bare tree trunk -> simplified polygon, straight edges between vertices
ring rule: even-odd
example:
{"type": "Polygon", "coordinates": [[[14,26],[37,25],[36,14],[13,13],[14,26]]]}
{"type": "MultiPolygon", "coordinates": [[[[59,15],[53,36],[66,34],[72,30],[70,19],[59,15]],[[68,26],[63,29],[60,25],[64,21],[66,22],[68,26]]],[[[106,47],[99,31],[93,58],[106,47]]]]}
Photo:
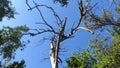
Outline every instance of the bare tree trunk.
{"type": "Polygon", "coordinates": [[[52,68],[55,68],[56,64],[55,63],[55,59],[53,55],[50,55],[50,59],[52,68]]]}
{"type": "Polygon", "coordinates": [[[50,43],[50,59],[52,68],[56,68],[55,65],[56,67],[55,60],[55,47],[52,42],[53,42],[51,38],[50,43]]]}
{"type": "MultiPolygon", "coordinates": [[[[52,68],[58,68],[58,58],[59,46],[59,40],[58,40],[55,42],[56,39],[53,37],[52,38],[50,41],[50,59],[52,68]]],[[[59,38],[58,37],[58,39],[59,39],[59,38]]]]}
{"type": "Polygon", "coordinates": [[[56,46],[55,50],[56,48],[55,55],[55,68],[58,68],[58,59],[59,55],[58,57],[59,47],[59,43],[60,43],[58,39],[57,41],[56,46]]]}

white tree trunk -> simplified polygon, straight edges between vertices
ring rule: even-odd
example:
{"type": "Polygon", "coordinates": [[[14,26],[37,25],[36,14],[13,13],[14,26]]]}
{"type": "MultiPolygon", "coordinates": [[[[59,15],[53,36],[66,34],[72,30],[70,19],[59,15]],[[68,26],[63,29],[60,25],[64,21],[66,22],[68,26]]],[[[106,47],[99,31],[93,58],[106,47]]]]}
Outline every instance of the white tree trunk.
{"type": "Polygon", "coordinates": [[[55,61],[53,60],[55,60],[53,56],[50,56],[50,59],[52,68],[55,68],[55,61]]]}
{"type": "Polygon", "coordinates": [[[52,44],[52,42],[50,42],[50,48],[51,46],[50,51],[50,59],[52,68],[55,68],[56,67],[55,58],[55,48],[52,44]]]}

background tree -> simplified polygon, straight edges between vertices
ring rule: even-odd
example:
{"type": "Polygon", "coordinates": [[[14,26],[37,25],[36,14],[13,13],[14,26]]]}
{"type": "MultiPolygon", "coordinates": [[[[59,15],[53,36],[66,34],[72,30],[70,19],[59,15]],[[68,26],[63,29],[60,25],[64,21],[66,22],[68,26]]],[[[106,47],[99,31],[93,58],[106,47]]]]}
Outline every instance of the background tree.
{"type": "Polygon", "coordinates": [[[22,59],[20,63],[17,61],[13,61],[15,62],[11,63],[8,65],[2,68],[25,68],[25,61],[23,60],[22,59]]]}
{"type": "Polygon", "coordinates": [[[73,54],[70,58],[66,60],[67,64],[67,68],[77,68],[75,67],[80,68],[119,68],[120,66],[120,60],[119,56],[120,54],[119,50],[120,48],[119,44],[120,46],[120,40],[119,42],[120,38],[120,33],[119,35],[116,31],[113,36],[114,36],[114,37],[111,43],[109,41],[109,38],[108,37],[104,38],[101,38],[100,40],[99,36],[97,36],[90,41],[90,46],[82,52],[80,52],[73,54]],[[111,44],[107,44],[109,43],[110,43],[111,44]]]}
{"type": "MultiPolygon", "coordinates": [[[[3,68],[22,68],[26,67],[23,65],[25,65],[25,61],[23,60],[19,63],[16,61],[12,62],[14,63],[9,64],[9,62],[10,60],[15,58],[15,53],[17,49],[19,49],[23,50],[25,46],[26,42],[20,40],[22,37],[24,32],[27,32],[29,30],[28,27],[24,26],[19,26],[14,28],[8,27],[4,27],[1,29],[0,30],[0,56],[2,56],[0,62],[0,67],[3,68]]],[[[6,17],[9,19],[12,18],[14,18],[15,13],[16,14],[15,10],[12,6],[12,5],[11,1],[7,0],[0,0],[0,22],[2,22],[3,18],[6,17]]]]}
{"type": "Polygon", "coordinates": [[[15,53],[17,49],[19,49],[23,50],[25,46],[26,43],[27,45],[27,42],[19,40],[22,38],[23,34],[24,33],[28,31],[29,30],[28,27],[24,26],[19,26],[14,28],[8,27],[3,27],[2,31],[1,29],[0,32],[0,54],[2,57],[1,64],[2,64],[6,65],[10,60],[15,58],[15,53]]]}
{"type": "Polygon", "coordinates": [[[16,14],[15,10],[12,6],[12,5],[11,1],[7,0],[0,0],[0,20],[1,22],[3,18],[6,17],[10,19],[10,18],[14,18],[14,14],[16,14]]]}
{"type": "Polygon", "coordinates": [[[100,27],[100,29],[103,28],[103,30],[106,29],[109,31],[111,31],[112,28],[114,30],[119,27],[120,27],[120,20],[119,22],[120,16],[119,17],[120,12],[119,10],[120,10],[119,6],[120,7],[119,3],[120,5],[120,1],[118,0],[115,1],[114,0],[112,0],[116,3],[111,5],[116,6],[112,8],[110,7],[107,9],[111,9],[109,10],[106,9],[108,8],[103,8],[98,11],[103,10],[101,13],[102,13],[102,15],[98,15],[97,12],[92,12],[89,14],[90,15],[84,18],[85,19],[84,26],[85,26],[90,29],[93,30],[99,29],[100,27]],[[111,25],[111,29],[110,28],[111,25]]]}

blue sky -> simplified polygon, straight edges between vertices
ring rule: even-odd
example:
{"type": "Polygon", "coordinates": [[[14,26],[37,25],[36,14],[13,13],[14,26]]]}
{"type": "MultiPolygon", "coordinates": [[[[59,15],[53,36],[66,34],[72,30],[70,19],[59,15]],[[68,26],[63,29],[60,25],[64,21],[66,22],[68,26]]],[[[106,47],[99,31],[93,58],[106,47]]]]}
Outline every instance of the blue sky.
{"type": "MultiPolygon", "coordinates": [[[[16,60],[20,61],[21,59],[25,59],[27,67],[25,68],[51,68],[50,60],[49,59],[49,41],[44,42],[44,43],[39,41],[45,36],[49,36],[46,34],[42,35],[39,35],[34,37],[26,36],[21,39],[23,40],[27,40],[28,38],[31,42],[32,43],[28,44],[24,50],[24,51],[17,50],[16,55],[16,60]],[[47,60],[44,60],[44,58],[48,58],[47,60]]],[[[22,25],[26,25],[32,29],[39,28],[43,27],[34,23],[39,22],[43,22],[40,17],[38,12],[36,10],[30,11],[27,10],[28,8],[25,3],[25,0],[12,0],[13,5],[18,13],[19,14],[15,15],[15,19],[6,20],[8,19],[4,18],[3,20],[0,24],[2,25],[0,26],[9,26],[13,27],[22,25]]],[[[62,43],[61,47],[66,48],[64,49],[68,52],[62,53],[64,55],[60,55],[63,61],[63,64],[60,65],[60,68],[63,68],[65,65],[65,59],[71,56],[73,51],[78,51],[80,49],[85,49],[87,47],[89,40],[89,39],[93,37],[93,35],[88,32],[87,32],[83,30],[79,30],[76,34],[75,32],[75,38],[69,39],[62,43]]],[[[73,24],[74,23],[78,21],[79,17],[79,11],[77,6],[77,2],[73,0],[70,0],[70,4],[69,2],[67,9],[66,7],[62,7],[58,4],[53,4],[52,0],[35,0],[40,4],[45,4],[54,8],[55,10],[62,19],[65,17],[68,17],[67,28],[69,32],[69,29],[73,24]]],[[[46,20],[50,22],[49,24],[53,24],[54,27],[55,20],[51,13],[48,9],[42,8],[41,9],[46,20]]],[[[99,14],[100,12],[98,10],[99,8],[94,11],[97,11],[99,14]]],[[[31,4],[32,6],[32,0],[29,0],[31,4]]],[[[100,3],[102,3],[101,1],[100,3]]],[[[101,6],[100,4],[99,6],[101,6]]]]}

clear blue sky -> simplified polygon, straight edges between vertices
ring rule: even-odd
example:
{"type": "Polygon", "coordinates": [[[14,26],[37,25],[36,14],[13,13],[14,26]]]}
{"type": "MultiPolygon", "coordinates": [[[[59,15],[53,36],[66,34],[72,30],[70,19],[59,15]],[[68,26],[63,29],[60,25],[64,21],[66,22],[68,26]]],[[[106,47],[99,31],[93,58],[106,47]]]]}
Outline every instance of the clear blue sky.
{"type": "MultiPolygon", "coordinates": [[[[17,50],[16,60],[20,61],[21,59],[25,59],[27,67],[25,68],[51,68],[50,60],[49,59],[49,41],[42,43],[39,41],[45,36],[49,36],[47,35],[39,35],[34,37],[26,36],[21,39],[23,40],[27,40],[27,39],[31,40],[31,43],[27,45],[24,51],[17,50]],[[48,58],[47,60],[44,60],[44,58],[48,58]]],[[[22,25],[26,25],[31,28],[33,29],[36,28],[40,28],[41,26],[34,23],[39,22],[43,22],[40,17],[38,12],[36,10],[30,11],[27,10],[28,8],[25,3],[25,0],[12,0],[13,5],[18,13],[20,14],[16,15],[15,16],[16,19],[6,20],[8,19],[4,18],[3,22],[0,23],[2,27],[3,26],[9,26],[13,27],[22,25]]],[[[63,61],[63,64],[59,66],[61,67],[59,68],[63,68],[63,67],[65,64],[65,59],[71,56],[73,51],[78,51],[79,49],[83,49],[87,47],[89,40],[93,35],[88,32],[87,32],[83,30],[79,30],[75,35],[75,38],[67,40],[64,42],[63,42],[61,47],[66,48],[64,49],[68,52],[63,53],[60,55],[63,61]]],[[[53,4],[52,0],[35,0],[40,4],[45,4],[54,8],[57,13],[58,13],[63,20],[64,17],[68,17],[67,28],[69,32],[69,29],[72,25],[72,23],[77,22],[79,18],[79,11],[77,6],[77,2],[73,0],[70,0],[70,4],[69,2],[67,9],[66,7],[62,8],[59,4],[53,4]]],[[[55,19],[53,19],[53,17],[49,10],[45,9],[46,8],[41,8],[42,11],[46,20],[50,22],[50,24],[54,24],[55,23],[55,19]]],[[[33,0],[29,0],[32,2],[30,2],[33,6],[32,1],[33,0]]],[[[98,11],[99,8],[95,10],[96,11],[98,11]]],[[[103,0],[100,2],[101,4],[103,0]]],[[[103,6],[101,5],[99,4],[99,6],[103,6]]],[[[98,13],[100,13],[99,11],[98,13]]]]}

